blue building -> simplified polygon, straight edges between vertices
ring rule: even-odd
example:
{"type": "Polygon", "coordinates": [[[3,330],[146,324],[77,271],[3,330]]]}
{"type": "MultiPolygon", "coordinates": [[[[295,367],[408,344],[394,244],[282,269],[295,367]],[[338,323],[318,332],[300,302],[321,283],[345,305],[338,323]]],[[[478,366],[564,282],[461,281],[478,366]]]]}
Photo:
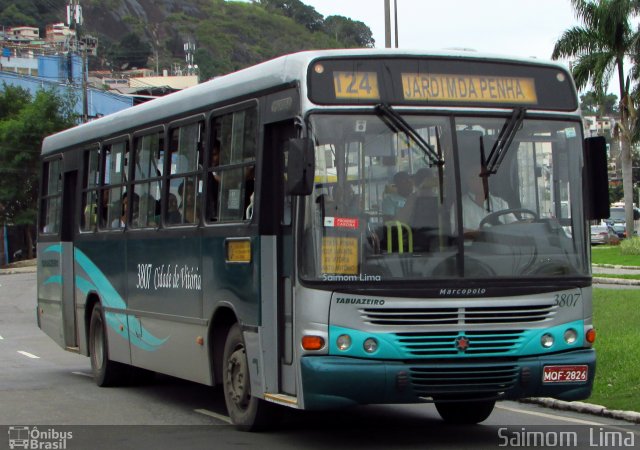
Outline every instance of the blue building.
{"type": "MultiPolygon", "coordinates": [[[[22,59],[25,67],[29,64],[33,65],[33,58],[12,58],[5,60],[6,57],[2,56],[2,71],[0,71],[0,83],[24,88],[33,94],[42,89],[49,90],[53,89],[61,95],[66,95],[71,92],[77,100],[75,107],[76,114],[81,117],[83,113],[82,88],[82,61],[78,55],[73,55],[69,58],[65,55],[39,55],[34,57],[37,61],[37,75],[26,75],[23,70],[19,70],[22,59]],[[73,82],[70,86],[68,82],[70,71],[73,82]],[[15,71],[7,71],[15,68],[15,71]]],[[[132,106],[134,101],[132,97],[113,93],[89,87],[87,91],[88,115],[90,119],[107,115],[132,106]]]]}

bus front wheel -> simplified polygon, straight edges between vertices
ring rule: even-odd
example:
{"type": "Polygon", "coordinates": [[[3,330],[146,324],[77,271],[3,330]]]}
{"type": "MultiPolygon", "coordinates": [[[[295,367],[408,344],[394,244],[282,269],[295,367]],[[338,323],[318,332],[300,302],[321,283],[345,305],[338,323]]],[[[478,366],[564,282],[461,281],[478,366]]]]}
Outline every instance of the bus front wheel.
{"type": "Polygon", "coordinates": [[[120,385],[126,376],[126,371],[128,366],[109,359],[108,341],[106,329],[106,325],[102,308],[100,304],[96,304],[92,311],[89,330],[89,346],[91,365],[95,381],[97,385],[102,387],[120,385]]]}
{"type": "Polygon", "coordinates": [[[266,428],[272,424],[277,414],[273,414],[275,407],[261,399],[251,395],[249,369],[245,345],[240,325],[236,323],[230,329],[226,339],[223,357],[223,390],[228,413],[233,423],[241,431],[255,431],[266,428]]]}
{"type": "Polygon", "coordinates": [[[495,400],[482,401],[444,402],[435,402],[436,409],[443,420],[450,423],[461,424],[476,424],[482,422],[488,418],[494,409],[495,404],[495,400]]]}

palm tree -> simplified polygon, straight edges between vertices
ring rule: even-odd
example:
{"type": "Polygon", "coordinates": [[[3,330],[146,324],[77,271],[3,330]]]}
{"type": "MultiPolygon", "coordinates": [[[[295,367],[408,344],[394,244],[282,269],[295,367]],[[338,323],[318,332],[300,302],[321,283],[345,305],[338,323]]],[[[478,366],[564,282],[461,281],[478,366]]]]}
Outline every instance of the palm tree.
{"type": "Polygon", "coordinates": [[[570,0],[578,18],[584,25],[567,29],[556,43],[551,58],[575,58],[575,63],[571,69],[578,89],[591,85],[598,95],[603,96],[615,71],[616,71],[620,88],[620,121],[617,128],[621,136],[621,155],[624,197],[627,231],[633,235],[633,186],[631,148],[632,134],[636,119],[635,109],[630,95],[630,79],[625,77],[624,63],[626,57],[634,57],[640,33],[632,27],[631,21],[640,11],[640,3],[636,0],[570,0]]]}

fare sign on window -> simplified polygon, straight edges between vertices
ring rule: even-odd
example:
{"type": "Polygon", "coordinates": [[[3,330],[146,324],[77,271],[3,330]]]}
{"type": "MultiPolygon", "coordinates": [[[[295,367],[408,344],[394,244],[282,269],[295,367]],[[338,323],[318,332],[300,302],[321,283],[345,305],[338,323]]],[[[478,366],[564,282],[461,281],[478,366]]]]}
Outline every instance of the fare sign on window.
{"type": "Polygon", "coordinates": [[[337,71],[333,73],[334,79],[334,90],[336,99],[364,99],[371,100],[379,99],[378,81],[376,72],[359,72],[337,71]]]}
{"type": "Polygon", "coordinates": [[[322,244],[322,272],[336,274],[358,274],[358,242],[357,238],[343,237],[323,237],[322,244]]]}
{"type": "Polygon", "coordinates": [[[403,96],[405,100],[418,101],[472,102],[520,104],[537,104],[537,97],[534,78],[473,75],[402,73],[403,96]]]}

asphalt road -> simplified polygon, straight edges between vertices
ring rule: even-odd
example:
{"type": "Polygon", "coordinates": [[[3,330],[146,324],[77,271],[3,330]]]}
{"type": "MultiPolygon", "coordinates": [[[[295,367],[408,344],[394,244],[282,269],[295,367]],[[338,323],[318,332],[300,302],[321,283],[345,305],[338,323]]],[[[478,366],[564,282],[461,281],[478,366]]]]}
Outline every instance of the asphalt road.
{"type": "Polygon", "coordinates": [[[35,312],[36,290],[34,273],[0,276],[0,450],[28,434],[34,445],[57,443],[65,449],[197,449],[258,448],[262,449],[315,448],[321,449],[364,448],[440,448],[471,449],[513,447],[556,448],[562,438],[569,448],[631,448],[640,445],[640,426],[601,417],[546,409],[535,405],[506,402],[499,403],[491,417],[481,425],[466,427],[444,425],[432,405],[399,405],[365,406],[334,412],[311,413],[288,411],[282,424],[275,430],[265,433],[242,433],[229,426],[221,390],[164,376],[158,376],[150,384],[115,388],[98,388],[93,382],[88,358],[64,351],[37,328],[35,312]]]}

